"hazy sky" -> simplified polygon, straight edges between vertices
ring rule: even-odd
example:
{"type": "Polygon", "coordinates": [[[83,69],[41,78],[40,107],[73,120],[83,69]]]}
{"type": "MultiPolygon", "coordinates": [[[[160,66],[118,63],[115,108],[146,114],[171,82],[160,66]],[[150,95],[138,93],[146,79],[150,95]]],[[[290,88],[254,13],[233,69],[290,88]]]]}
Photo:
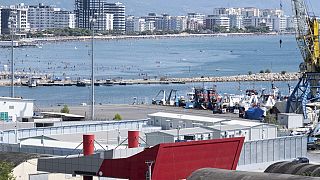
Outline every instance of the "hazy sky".
{"type": "MultiPolygon", "coordinates": [[[[126,8],[127,14],[135,15],[139,16],[147,14],[149,12],[155,12],[159,14],[164,13],[168,13],[172,15],[182,15],[188,12],[201,12],[207,14],[212,13],[214,7],[242,7],[251,6],[261,8],[280,8],[280,1],[282,1],[283,7],[287,14],[291,14],[291,0],[111,0],[108,2],[115,2],[119,1],[125,4],[126,8]]],[[[73,10],[74,4],[74,0],[15,0],[0,0],[0,5],[5,5],[14,4],[18,3],[23,2],[27,4],[37,4],[40,2],[47,4],[53,4],[59,7],[64,8],[69,10],[73,10]]],[[[320,0],[306,0],[307,4],[311,4],[310,6],[310,11],[314,11],[318,16],[320,13],[320,0]]]]}

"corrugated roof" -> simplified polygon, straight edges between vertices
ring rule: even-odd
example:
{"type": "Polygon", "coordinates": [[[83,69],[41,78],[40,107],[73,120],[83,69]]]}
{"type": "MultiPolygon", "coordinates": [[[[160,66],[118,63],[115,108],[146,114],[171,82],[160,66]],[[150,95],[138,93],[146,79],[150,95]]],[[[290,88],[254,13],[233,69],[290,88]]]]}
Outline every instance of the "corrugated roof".
{"type": "Polygon", "coordinates": [[[229,121],[223,122],[223,124],[228,125],[235,125],[251,127],[260,126],[262,125],[275,126],[275,125],[264,123],[254,121],[248,120],[233,120],[229,121]]]}
{"type": "Polygon", "coordinates": [[[211,126],[207,127],[210,128],[217,130],[226,131],[241,130],[245,129],[249,129],[250,127],[237,124],[227,125],[223,124],[222,123],[220,127],[220,125],[211,126]]]}
{"type": "Polygon", "coordinates": [[[188,115],[182,114],[168,113],[162,112],[158,112],[156,113],[150,114],[147,116],[152,117],[161,117],[171,119],[177,119],[193,121],[205,122],[209,122],[214,123],[225,121],[229,121],[230,120],[219,118],[210,117],[200,116],[188,115]]]}

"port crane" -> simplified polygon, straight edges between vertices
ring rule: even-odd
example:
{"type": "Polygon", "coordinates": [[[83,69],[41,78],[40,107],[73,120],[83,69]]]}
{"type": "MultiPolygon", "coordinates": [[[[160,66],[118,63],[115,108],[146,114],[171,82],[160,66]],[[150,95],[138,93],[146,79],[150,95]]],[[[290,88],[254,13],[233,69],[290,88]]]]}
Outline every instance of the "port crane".
{"type": "Polygon", "coordinates": [[[296,40],[302,56],[303,61],[300,65],[300,71],[302,75],[296,87],[295,87],[288,100],[286,111],[288,112],[303,113],[305,119],[309,118],[308,117],[307,110],[307,104],[311,102],[315,102],[319,101],[320,97],[319,91],[320,87],[319,81],[320,79],[320,72],[319,33],[319,22],[315,16],[311,16],[308,10],[305,0],[292,0],[292,5],[293,9],[294,19],[296,22],[296,40]]]}

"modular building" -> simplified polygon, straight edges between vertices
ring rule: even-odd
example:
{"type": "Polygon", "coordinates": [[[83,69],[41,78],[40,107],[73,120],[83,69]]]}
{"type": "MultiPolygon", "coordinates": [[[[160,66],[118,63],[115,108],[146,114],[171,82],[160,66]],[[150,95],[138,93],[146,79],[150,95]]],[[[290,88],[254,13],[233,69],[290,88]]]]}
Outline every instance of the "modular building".
{"type": "Polygon", "coordinates": [[[3,121],[14,121],[12,122],[18,121],[22,121],[23,118],[29,118],[33,116],[34,112],[33,110],[34,100],[28,99],[16,98],[4,97],[0,97],[0,120],[3,121]]]}
{"type": "Polygon", "coordinates": [[[216,124],[218,124],[225,121],[229,121],[230,120],[219,118],[208,117],[200,116],[187,115],[181,114],[168,113],[160,112],[156,112],[158,113],[149,114],[148,117],[148,124],[152,126],[160,126],[162,129],[167,130],[181,128],[191,128],[201,126],[212,126],[216,124]]]}
{"type": "Polygon", "coordinates": [[[221,131],[221,137],[225,138],[238,137],[245,137],[245,141],[250,141],[268,139],[272,139],[277,138],[277,126],[275,125],[264,123],[249,121],[232,120],[221,123],[221,125],[209,126],[208,128],[221,131]]]}
{"type": "Polygon", "coordinates": [[[185,141],[204,140],[215,139],[220,138],[219,131],[215,130],[208,129],[200,127],[195,127],[195,128],[175,129],[169,130],[165,130],[154,132],[146,133],[146,141],[147,145],[152,146],[154,146],[161,143],[171,143],[179,141],[185,141]]]}
{"type": "Polygon", "coordinates": [[[302,114],[290,113],[279,113],[278,116],[278,121],[280,125],[284,125],[286,128],[291,129],[301,127],[303,127],[304,123],[304,119],[302,114]]]}
{"type": "Polygon", "coordinates": [[[175,129],[158,131],[154,132],[146,133],[146,138],[147,144],[153,146],[162,143],[167,143],[180,141],[201,140],[215,139],[222,138],[245,137],[245,141],[251,141],[267,139],[273,139],[277,137],[277,126],[264,123],[248,121],[231,120],[229,121],[225,121],[213,126],[204,126],[192,128],[187,128],[181,129],[179,128],[175,129]]]}

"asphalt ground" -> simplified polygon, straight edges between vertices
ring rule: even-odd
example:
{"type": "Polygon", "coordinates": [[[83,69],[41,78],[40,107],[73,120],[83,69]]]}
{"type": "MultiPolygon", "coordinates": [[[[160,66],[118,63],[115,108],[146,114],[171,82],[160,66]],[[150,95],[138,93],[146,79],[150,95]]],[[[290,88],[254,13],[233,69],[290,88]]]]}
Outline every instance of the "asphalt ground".
{"type": "MultiPolygon", "coordinates": [[[[123,120],[131,120],[146,119],[148,114],[156,113],[157,112],[178,113],[183,114],[203,116],[219,118],[234,119],[240,119],[237,114],[228,113],[226,114],[213,114],[211,110],[189,109],[185,109],[182,107],[163,106],[157,105],[119,105],[95,105],[95,120],[112,120],[117,113],[120,114],[123,120]]],[[[75,114],[85,116],[89,121],[91,116],[91,106],[77,106],[75,107],[69,107],[71,114],[75,114]]],[[[40,108],[41,111],[59,112],[64,107],[60,106],[55,107],[40,108]]]]}

